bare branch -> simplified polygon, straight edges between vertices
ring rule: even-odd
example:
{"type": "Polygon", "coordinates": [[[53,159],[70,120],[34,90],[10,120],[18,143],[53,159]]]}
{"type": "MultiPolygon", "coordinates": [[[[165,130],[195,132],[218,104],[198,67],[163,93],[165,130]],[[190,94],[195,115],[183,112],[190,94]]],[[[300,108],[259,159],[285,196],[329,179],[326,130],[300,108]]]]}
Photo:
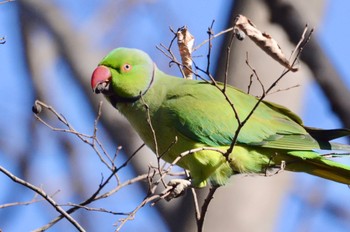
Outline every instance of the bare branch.
{"type": "Polygon", "coordinates": [[[104,208],[97,208],[89,207],[73,203],[68,203],[66,204],[61,205],[64,206],[72,206],[87,210],[88,211],[100,212],[105,213],[116,215],[121,215],[125,216],[129,214],[129,213],[120,212],[110,211],[112,210],[107,210],[104,208]]]}
{"type": "Polygon", "coordinates": [[[224,83],[223,92],[226,92],[228,78],[228,74],[230,73],[228,73],[230,62],[230,57],[231,49],[235,36],[236,33],[232,33],[230,37],[226,51],[226,60],[225,58],[226,62],[225,66],[224,83]]]}
{"type": "Polygon", "coordinates": [[[17,183],[22,185],[29,189],[30,189],[38,194],[44,198],[48,203],[52,205],[55,210],[59,212],[61,216],[68,220],[78,231],[85,231],[85,229],[74,219],[60,206],[56,203],[54,199],[47,194],[44,190],[20,178],[16,176],[3,167],[1,165],[0,167],[0,172],[4,173],[7,176],[12,180],[17,183]]]}
{"type": "MultiPolygon", "coordinates": [[[[31,204],[39,202],[45,200],[43,199],[38,198],[39,194],[35,193],[35,194],[31,200],[30,201],[20,202],[16,202],[4,204],[0,205],[0,209],[16,206],[27,205],[31,205],[31,204]]],[[[53,197],[53,195],[56,195],[54,194],[50,196],[53,197]]]]}
{"type": "MultiPolygon", "coordinates": [[[[267,93],[266,92],[265,88],[260,78],[259,77],[258,73],[256,72],[255,68],[253,68],[249,62],[248,53],[246,53],[246,63],[249,68],[250,68],[253,73],[253,76],[255,76],[260,85],[262,89],[262,94],[263,96],[267,93]]],[[[250,85],[248,87],[248,92],[249,94],[250,85]]]]}
{"type": "MultiPolygon", "coordinates": [[[[350,109],[349,105],[350,93],[338,72],[327,58],[320,44],[315,40],[311,40],[309,43],[307,48],[301,57],[301,60],[305,62],[311,70],[316,81],[317,81],[330,104],[332,109],[339,117],[342,121],[345,127],[350,128],[350,109]]],[[[266,0],[264,1],[269,8],[271,15],[271,22],[276,23],[282,26],[290,39],[293,43],[297,44],[299,40],[298,35],[303,29],[305,24],[305,17],[299,14],[291,1],[271,0],[266,0]]]]}
{"type": "Polygon", "coordinates": [[[104,164],[111,170],[115,169],[114,168],[113,160],[108,154],[99,140],[96,135],[97,131],[97,124],[101,116],[101,111],[102,103],[99,104],[98,114],[95,120],[94,124],[93,135],[89,135],[76,131],[70,123],[66,119],[63,115],[57,112],[53,107],[48,105],[42,101],[36,100],[33,107],[33,111],[35,114],[36,119],[46,126],[50,129],[54,131],[66,133],[70,133],[76,135],[80,140],[89,145],[93,148],[98,156],[102,162],[104,164]],[[59,128],[51,125],[42,118],[39,115],[43,109],[47,110],[57,117],[60,122],[69,129],[59,128]],[[107,158],[109,162],[106,161],[102,154],[107,158]],[[103,151],[101,155],[100,149],[103,151]]]}
{"type": "MultiPolygon", "coordinates": [[[[258,106],[259,106],[265,97],[279,82],[285,75],[291,71],[292,70],[288,69],[284,71],[283,71],[281,75],[276,79],[266,91],[259,99],[255,105],[251,110],[244,120],[238,122],[238,127],[236,131],[233,139],[229,149],[227,151],[226,155],[227,160],[229,155],[233,150],[234,146],[237,142],[238,136],[241,130],[245,124],[253,114],[258,106]]],[[[303,33],[300,40],[303,42],[297,43],[301,46],[298,48],[297,46],[295,50],[298,50],[298,52],[291,63],[292,68],[298,59],[303,49],[306,45],[310,38],[313,31],[313,30],[310,31],[308,35],[305,40],[305,35],[307,31],[307,27],[303,33]]]]}
{"type": "Polygon", "coordinates": [[[193,50],[194,51],[198,50],[201,47],[212,40],[216,38],[225,34],[234,30],[233,26],[232,28],[229,28],[218,33],[214,35],[213,35],[208,39],[204,41],[200,44],[196,46],[193,50]]]}
{"type": "MultiPolygon", "coordinates": [[[[68,209],[66,213],[70,214],[79,209],[85,209],[91,211],[98,211],[106,213],[111,213],[117,215],[126,215],[126,218],[121,219],[121,223],[118,228],[120,229],[125,223],[133,218],[138,211],[141,208],[148,203],[157,200],[163,199],[167,196],[163,193],[159,194],[153,194],[158,185],[159,181],[152,183],[151,187],[152,189],[146,197],[135,209],[128,213],[117,212],[110,210],[99,208],[92,208],[87,206],[88,204],[101,199],[109,197],[116,193],[123,188],[129,185],[148,179],[156,174],[160,175],[159,180],[163,180],[165,175],[175,175],[170,173],[170,169],[172,166],[165,170],[161,168],[159,161],[157,168],[146,174],[140,175],[134,178],[118,184],[115,188],[107,192],[100,194],[102,190],[116,173],[127,165],[130,161],[144,146],[143,143],[123,164],[118,167],[114,165],[115,158],[108,160],[112,164],[108,164],[101,157],[101,161],[106,163],[107,166],[111,169],[112,173],[108,176],[106,180],[102,181],[95,192],[88,199],[78,204],[72,203],[64,204],[72,206],[72,208],[68,209]]],[[[108,153],[104,150],[103,146],[99,141],[97,135],[97,127],[99,119],[101,116],[101,112],[100,108],[94,123],[93,135],[82,134],[74,129],[73,127],[62,114],[58,113],[54,108],[40,101],[36,100],[33,109],[36,118],[47,127],[54,131],[74,134],[85,143],[91,146],[100,157],[99,151],[96,147],[96,143],[108,157],[108,153]],[[39,115],[43,110],[47,110],[55,115],[60,122],[69,129],[55,127],[51,125],[43,119],[39,115]]],[[[48,229],[59,221],[64,217],[61,215],[44,226],[35,231],[40,231],[48,229]]],[[[154,138],[156,141],[155,133],[150,118],[149,112],[147,109],[147,104],[145,104],[146,110],[148,113],[149,123],[154,134],[154,138]]],[[[183,155],[191,153],[191,151],[189,151],[183,155]]],[[[121,149],[119,146],[117,152],[121,149]]],[[[158,155],[158,161],[160,158],[158,155]]],[[[116,181],[119,181],[118,177],[116,181]]],[[[101,109],[102,104],[100,104],[101,109]]]]}
{"type": "MultiPolygon", "coordinates": [[[[247,116],[243,119],[240,118],[234,104],[228,96],[226,92],[229,62],[228,58],[226,62],[225,77],[225,81],[223,86],[217,83],[210,72],[210,58],[212,46],[212,40],[215,36],[212,30],[213,24],[209,27],[208,32],[209,39],[202,44],[208,43],[207,63],[206,70],[202,69],[195,64],[194,63],[196,69],[206,74],[210,78],[211,82],[217,89],[221,91],[233,111],[238,124],[238,126],[236,130],[230,146],[226,151],[215,150],[225,156],[226,160],[229,161],[229,156],[232,152],[238,138],[239,133],[244,126],[268,93],[275,88],[280,80],[289,72],[298,70],[294,66],[302,51],[306,43],[309,41],[312,31],[308,35],[306,39],[305,38],[307,27],[305,29],[299,42],[291,56],[291,60],[288,61],[277,44],[278,43],[265,33],[261,33],[248,19],[243,16],[238,16],[234,31],[229,29],[220,33],[222,34],[233,31],[230,40],[229,46],[227,47],[226,56],[230,58],[230,48],[235,37],[241,39],[240,29],[244,32],[267,53],[287,68],[266,90],[265,87],[261,81],[259,75],[249,62],[248,56],[247,54],[246,62],[247,66],[251,69],[253,73],[251,77],[255,76],[259,83],[262,89],[262,94],[247,116]],[[242,20],[243,17],[246,19],[245,23],[242,20]]],[[[202,207],[202,211],[199,211],[195,190],[192,189],[196,214],[198,232],[202,230],[207,208],[213,195],[215,192],[216,188],[213,188],[208,194],[207,198],[202,207]]],[[[192,149],[182,153],[173,161],[166,172],[181,159],[185,156],[192,154],[201,150],[213,150],[213,148],[202,147],[204,148],[192,149]]],[[[172,61],[171,62],[177,63],[180,68],[181,65],[176,60],[171,52],[171,45],[166,49],[170,55],[168,55],[164,52],[172,61]]],[[[163,191],[163,195],[161,198],[167,197],[172,188],[170,187],[163,191]]],[[[250,87],[248,86],[248,92],[250,87]]]]}
{"type": "MultiPolygon", "coordinates": [[[[110,196],[117,192],[124,187],[143,180],[147,179],[147,174],[138,176],[123,183],[119,185],[114,189],[106,193],[102,194],[98,196],[101,190],[105,187],[112,177],[113,177],[114,173],[113,173],[102,183],[101,183],[95,193],[92,194],[89,198],[73,207],[67,210],[67,213],[70,214],[93,202],[110,196]]],[[[33,230],[37,232],[46,230],[54,225],[62,219],[63,217],[64,216],[60,215],[45,225],[35,230],[33,230]]]]}
{"type": "Polygon", "coordinates": [[[203,227],[206,214],[210,203],[213,198],[214,195],[216,191],[219,187],[220,186],[214,186],[212,187],[211,187],[207,196],[202,206],[201,213],[199,218],[197,218],[197,230],[198,232],[202,232],[203,231],[203,227]]]}
{"type": "MultiPolygon", "coordinates": [[[[112,191],[110,191],[99,196],[98,195],[116,173],[126,166],[132,159],[144,146],[143,144],[131,155],[128,158],[123,164],[118,167],[115,166],[114,162],[117,155],[121,148],[119,146],[113,159],[110,157],[100,141],[97,136],[97,128],[98,122],[101,116],[101,111],[102,103],[100,103],[99,110],[96,118],[94,124],[93,135],[89,135],[83,134],[75,130],[72,125],[68,122],[64,116],[56,111],[53,107],[46,104],[36,99],[33,109],[36,118],[42,123],[49,128],[54,131],[66,133],[70,133],[76,135],[80,140],[89,145],[93,148],[95,152],[103,163],[111,170],[111,174],[101,183],[96,191],[87,199],[81,203],[76,205],[80,207],[75,206],[68,210],[67,209],[67,213],[70,214],[79,209],[89,204],[94,201],[107,197],[113,194],[118,191],[122,188],[133,183],[140,181],[146,178],[145,176],[140,176],[123,184],[118,184],[117,188],[112,191]],[[43,119],[39,115],[43,110],[47,110],[56,116],[59,121],[69,129],[58,128],[51,125],[43,119]],[[100,148],[103,154],[107,157],[109,157],[108,162],[104,159],[100,152],[100,148]]],[[[61,215],[46,225],[36,230],[39,231],[44,230],[49,228],[64,217],[61,215]]],[[[119,179],[117,176],[117,182],[119,183],[119,179]]]]}

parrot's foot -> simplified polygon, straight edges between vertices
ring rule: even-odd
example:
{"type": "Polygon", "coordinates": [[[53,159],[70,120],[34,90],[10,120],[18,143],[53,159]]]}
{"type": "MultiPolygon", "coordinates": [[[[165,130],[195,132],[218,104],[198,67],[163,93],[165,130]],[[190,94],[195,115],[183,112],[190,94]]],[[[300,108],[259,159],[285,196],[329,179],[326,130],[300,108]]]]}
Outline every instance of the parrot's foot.
{"type": "Polygon", "coordinates": [[[165,200],[170,201],[171,199],[176,198],[180,196],[184,193],[187,188],[191,186],[191,181],[183,179],[174,179],[169,181],[167,187],[162,193],[163,197],[164,195],[165,200]]]}

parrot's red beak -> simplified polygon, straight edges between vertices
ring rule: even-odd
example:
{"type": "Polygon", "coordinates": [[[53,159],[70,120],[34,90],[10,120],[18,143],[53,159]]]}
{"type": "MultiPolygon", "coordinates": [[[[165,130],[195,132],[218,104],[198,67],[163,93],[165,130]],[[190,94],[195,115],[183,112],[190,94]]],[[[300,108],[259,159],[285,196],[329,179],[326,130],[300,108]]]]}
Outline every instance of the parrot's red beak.
{"type": "Polygon", "coordinates": [[[108,67],[101,65],[94,70],[94,71],[91,78],[91,86],[94,93],[98,94],[102,92],[102,93],[108,90],[109,83],[112,76],[110,71],[108,67]]]}

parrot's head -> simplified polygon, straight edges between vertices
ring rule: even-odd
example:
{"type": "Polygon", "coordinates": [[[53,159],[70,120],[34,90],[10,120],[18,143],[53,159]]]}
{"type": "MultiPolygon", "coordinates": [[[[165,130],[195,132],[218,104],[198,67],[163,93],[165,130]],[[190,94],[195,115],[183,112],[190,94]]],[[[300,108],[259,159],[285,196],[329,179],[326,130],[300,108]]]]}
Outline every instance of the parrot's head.
{"type": "Polygon", "coordinates": [[[112,51],[102,60],[94,71],[91,78],[91,87],[95,93],[103,93],[112,103],[125,102],[133,102],[141,98],[148,90],[152,85],[156,68],[154,63],[148,55],[142,51],[137,49],[123,48],[117,48],[112,51]]]}

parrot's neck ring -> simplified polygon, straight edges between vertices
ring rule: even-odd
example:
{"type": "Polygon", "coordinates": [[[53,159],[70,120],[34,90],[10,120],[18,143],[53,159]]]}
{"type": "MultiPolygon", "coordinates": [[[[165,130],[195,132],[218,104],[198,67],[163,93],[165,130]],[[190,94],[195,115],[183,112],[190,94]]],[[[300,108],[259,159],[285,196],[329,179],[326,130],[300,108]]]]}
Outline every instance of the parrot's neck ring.
{"type": "Polygon", "coordinates": [[[148,91],[151,87],[154,81],[155,75],[156,67],[155,63],[153,63],[153,67],[151,79],[148,86],[147,87],[143,92],[140,92],[140,94],[134,97],[121,97],[116,95],[110,96],[109,97],[110,101],[112,104],[112,105],[116,106],[117,103],[133,103],[141,99],[148,91]]]}

